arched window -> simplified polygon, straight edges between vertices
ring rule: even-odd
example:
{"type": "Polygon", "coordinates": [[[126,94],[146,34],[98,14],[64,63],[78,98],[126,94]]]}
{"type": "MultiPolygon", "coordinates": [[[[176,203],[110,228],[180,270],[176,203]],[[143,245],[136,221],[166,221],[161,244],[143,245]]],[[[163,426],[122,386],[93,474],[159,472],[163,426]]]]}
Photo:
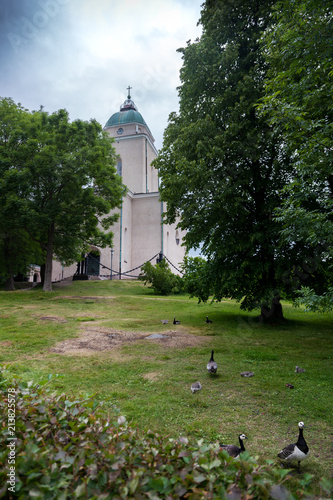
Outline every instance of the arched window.
{"type": "Polygon", "coordinates": [[[176,245],[179,245],[180,241],[179,233],[177,229],[175,237],[176,245]]]}
{"type": "Polygon", "coordinates": [[[122,159],[120,158],[118,158],[117,163],[117,173],[121,178],[122,176],[122,159]]]}

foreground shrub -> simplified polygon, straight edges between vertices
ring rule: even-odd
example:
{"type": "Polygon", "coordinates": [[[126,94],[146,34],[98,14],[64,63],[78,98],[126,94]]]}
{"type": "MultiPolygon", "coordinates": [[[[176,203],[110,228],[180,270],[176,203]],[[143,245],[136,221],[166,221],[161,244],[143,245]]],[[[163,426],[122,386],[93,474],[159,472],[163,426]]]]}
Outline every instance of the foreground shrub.
{"type": "MultiPolygon", "coordinates": [[[[272,461],[263,468],[245,452],[242,460],[235,461],[224,452],[219,451],[217,444],[205,444],[201,441],[191,447],[183,437],[177,440],[165,439],[153,432],[142,435],[128,426],[124,417],[114,417],[112,423],[99,403],[91,397],[71,401],[64,394],[58,395],[45,387],[46,381],[37,384],[6,380],[4,371],[0,383],[2,396],[0,404],[3,426],[0,441],[0,498],[71,499],[79,498],[100,499],[125,499],[129,498],[154,500],[187,498],[191,500],[221,498],[248,499],[273,499],[290,500],[304,498],[313,498],[309,490],[312,476],[306,474],[298,483],[292,495],[285,486],[288,470],[274,469],[272,461]],[[16,423],[15,430],[15,494],[8,490],[8,464],[12,456],[8,443],[11,436],[7,425],[9,402],[15,394],[16,423]]],[[[322,496],[329,493],[330,483],[322,481],[322,496]]]]}
{"type": "Polygon", "coordinates": [[[144,264],[141,268],[141,272],[138,280],[144,281],[144,284],[150,283],[152,288],[156,294],[167,295],[174,294],[178,294],[182,292],[184,288],[183,280],[180,276],[173,274],[168,265],[165,259],[164,259],[154,266],[149,261],[144,264]]]}

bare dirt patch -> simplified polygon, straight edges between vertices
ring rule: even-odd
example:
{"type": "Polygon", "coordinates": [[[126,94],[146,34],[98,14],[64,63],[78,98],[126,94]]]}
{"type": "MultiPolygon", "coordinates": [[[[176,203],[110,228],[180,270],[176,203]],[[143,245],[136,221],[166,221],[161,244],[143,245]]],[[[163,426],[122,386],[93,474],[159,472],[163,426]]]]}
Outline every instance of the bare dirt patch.
{"type": "Polygon", "coordinates": [[[134,342],[141,341],[152,342],[167,348],[177,348],[202,345],[208,338],[190,334],[183,331],[169,330],[155,334],[142,331],[131,332],[108,328],[97,328],[87,327],[81,331],[79,337],[68,339],[60,342],[50,349],[50,352],[67,355],[90,355],[97,352],[110,351],[120,346],[134,342]]]}
{"type": "Polygon", "coordinates": [[[65,319],[58,316],[43,316],[38,318],[43,321],[51,321],[64,323],[68,322],[65,319]]]}
{"type": "Polygon", "coordinates": [[[142,377],[148,380],[153,381],[157,380],[161,377],[161,373],[155,372],[148,372],[150,373],[143,374],[142,377]]]}
{"type": "Polygon", "coordinates": [[[0,344],[0,346],[4,347],[8,347],[12,345],[14,343],[11,341],[1,341],[0,344]]]}
{"type": "Polygon", "coordinates": [[[103,300],[115,299],[115,297],[113,296],[82,296],[66,295],[62,295],[60,296],[55,297],[51,300],[67,299],[86,300],[94,300],[105,299],[103,300]]]}

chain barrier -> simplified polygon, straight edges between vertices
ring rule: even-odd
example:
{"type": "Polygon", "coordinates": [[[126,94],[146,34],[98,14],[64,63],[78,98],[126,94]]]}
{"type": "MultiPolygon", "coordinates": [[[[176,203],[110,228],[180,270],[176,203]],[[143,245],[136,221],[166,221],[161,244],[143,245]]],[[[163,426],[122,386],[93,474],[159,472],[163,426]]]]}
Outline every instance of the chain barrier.
{"type": "MultiPolygon", "coordinates": [[[[112,277],[123,276],[127,278],[129,277],[132,278],[139,278],[139,275],[134,275],[128,276],[128,274],[137,270],[137,269],[141,269],[141,268],[144,264],[144,263],[128,271],[122,272],[117,271],[113,270],[109,267],[103,264],[97,259],[96,259],[91,255],[89,255],[89,259],[91,259],[99,264],[104,269],[108,269],[111,273],[112,277]]],[[[185,274],[180,270],[161,252],[160,252],[156,254],[146,262],[150,262],[158,256],[165,258],[165,259],[175,270],[181,274],[185,274]]]]}
{"type": "Polygon", "coordinates": [[[162,255],[165,259],[175,270],[181,274],[184,274],[184,272],[177,268],[162,252],[162,255]]]}

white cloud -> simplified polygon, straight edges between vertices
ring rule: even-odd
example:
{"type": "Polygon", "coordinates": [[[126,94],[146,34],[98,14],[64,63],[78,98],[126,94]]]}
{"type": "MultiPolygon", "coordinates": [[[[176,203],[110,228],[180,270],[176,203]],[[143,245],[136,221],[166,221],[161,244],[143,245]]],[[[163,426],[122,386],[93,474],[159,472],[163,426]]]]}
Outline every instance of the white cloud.
{"type": "Polygon", "coordinates": [[[201,34],[197,25],[202,1],[196,0],[98,0],[29,0],[16,0],[15,5],[0,3],[0,18],[4,8],[0,51],[1,65],[5,68],[0,89],[0,96],[12,97],[29,109],[38,109],[42,104],[49,113],[61,108],[68,109],[71,119],[85,119],[96,118],[103,126],[112,113],[118,110],[126,96],[126,88],[129,84],[133,87],[132,96],[155,137],[157,148],[162,147],[162,137],[169,113],[178,109],[178,98],[176,88],[179,84],[179,72],[182,63],[180,54],[176,52],[177,48],[186,46],[187,39],[194,39],[201,34]]]}

